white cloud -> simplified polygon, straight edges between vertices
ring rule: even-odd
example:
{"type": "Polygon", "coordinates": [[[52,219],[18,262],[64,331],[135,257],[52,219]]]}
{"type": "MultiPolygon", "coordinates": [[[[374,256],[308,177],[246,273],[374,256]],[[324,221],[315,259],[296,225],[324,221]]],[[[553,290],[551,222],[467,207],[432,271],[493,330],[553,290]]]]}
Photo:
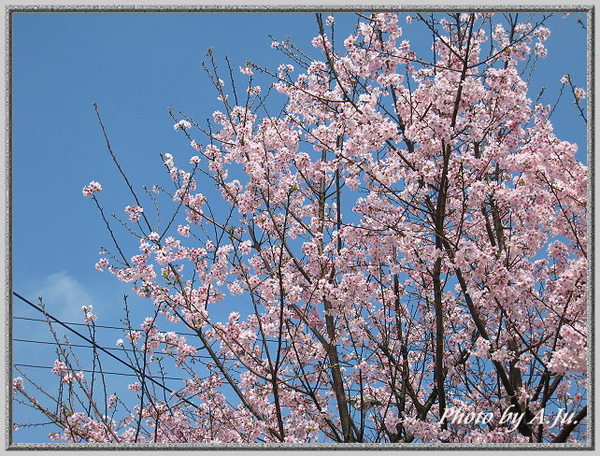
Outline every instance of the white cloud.
{"type": "MultiPolygon", "coordinates": [[[[22,369],[42,387],[53,393],[54,384],[56,377],[49,373],[54,360],[57,356],[53,337],[46,322],[15,319],[12,326],[13,334],[13,362],[20,365],[22,369]],[[42,366],[45,368],[32,367],[27,365],[42,366]]],[[[25,296],[34,304],[39,304],[38,296],[42,298],[46,311],[60,321],[67,322],[83,323],[83,312],[81,307],[85,305],[93,305],[92,292],[75,278],[63,271],[47,276],[41,280],[28,279],[32,287],[23,287],[33,291],[25,296]]],[[[18,299],[14,299],[14,316],[19,317],[32,317],[44,319],[43,315],[29,307],[18,299]]],[[[61,341],[65,335],[75,344],[86,343],[72,333],[53,321],[53,330],[61,341]]],[[[78,352],[79,358],[86,362],[89,357],[89,351],[78,352]]]]}
{"type": "Polygon", "coordinates": [[[42,280],[41,287],[36,290],[35,296],[41,296],[47,312],[62,320],[77,322],[83,322],[83,313],[80,307],[85,306],[93,305],[93,300],[90,294],[84,286],[66,272],[62,271],[51,275],[42,280]]]}

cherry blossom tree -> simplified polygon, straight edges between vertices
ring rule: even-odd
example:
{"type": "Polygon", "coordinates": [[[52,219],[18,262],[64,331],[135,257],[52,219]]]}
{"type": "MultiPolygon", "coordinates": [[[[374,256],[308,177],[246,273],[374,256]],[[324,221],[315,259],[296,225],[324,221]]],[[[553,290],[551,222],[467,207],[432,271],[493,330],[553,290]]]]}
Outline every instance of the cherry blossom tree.
{"type": "MultiPolygon", "coordinates": [[[[14,380],[14,395],[33,402],[62,429],[51,438],[73,442],[246,443],[372,442],[505,443],[586,442],[587,364],[587,167],[576,158],[578,147],[555,136],[550,119],[554,107],[532,102],[526,75],[546,53],[547,17],[538,13],[522,23],[517,14],[378,14],[360,16],[355,32],[341,43],[334,38],[334,18],[317,15],[318,35],[312,40],[318,59],[286,39],[272,43],[289,61],[272,71],[249,62],[239,69],[248,86],[243,94],[231,63],[223,74],[210,51],[205,67],[223,107],[206,124],[171,110],[177,132],[191,144],[192,154],[162,156],[171,184],[137,190],[118,166],[131,191],[123,216],[107,217],[101,204],[101,184],[92,181],[82,193],[95,202],[114,242],[95,266],[128,284],[148,303],[146,320],[129,324],[118,343],[139,380],[129,386],[137,401],[126,403],[121,393],[100,395],[65,348],[54,367],[65,393],[52,409],[31,396],[21,377],[14,380]],[[169,358],[185,381],[174,389],[165,387],[163,359],[169,358]],[[422,28],[432,47],[424,51],[403,37],[403,28],[422,28]],[[273,86],[263,90],[254,81],[269,78],[273,86]],[[126,237],[117,237],[115,225],[126,227],[126,237]]],[[[585,122],[585,92],[566,75],[563,81],[585,122]]],[[[91,329],[95,324],[92,308],[84,312],[91,329]]],[[[105,132],[111,156],[119,163],[105,132]]]]}

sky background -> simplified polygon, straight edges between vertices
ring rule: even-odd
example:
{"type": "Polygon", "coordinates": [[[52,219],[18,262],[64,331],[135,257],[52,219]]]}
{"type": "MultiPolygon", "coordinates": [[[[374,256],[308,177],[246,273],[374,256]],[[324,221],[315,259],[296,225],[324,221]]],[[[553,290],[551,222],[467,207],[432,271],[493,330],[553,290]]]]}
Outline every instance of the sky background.
{"type": "MultiPolygon", "coordinates": [[[[35,302],[41,294],[49,312],[66,321],[82,322],[81,305],[93,305],[99,324],[117,325],[122,312],[122,294],[131,294],[129,285],[118,282],[114,276],[94,270],[100,245],[109,246],[109,237],[92,200],[82,198],[81,189],[94,179],[104,186],[99,196],[107,212],[116,212],[124,217],[123,206],[133,204],[111,161],[92,104],[97,101],[113,147],[136,189],[165,180],[165,171],[158,154],[170,152],[182,163],[194,154],[184,136],[175,131],[167,110],[182,111],[198,121],[207,118],[219,107],[215,92],[200,64],[208,48],[213,46],[216,59],[224,71],[223,57],[228,55],[235,70],[249,60],[274,69],[286,59],[271,47],[271,35],[280,40],[287,35],[303,49],[311,49],[310,39],[318,33],[313,13],[13,13],[12,32],[12,128],[13,290],[35,302]]],[[[553,33],[546,44],[550,56],[538,62],[537,79],[532,80],[531,98],[535,98],[541,86],[546,87],[544,102],[553,104],[561,86],[560,77],[569,72],[576,86],[586,87],[586,34],[577,22],[582,13],[563,18],[559,14],[547,23],[553,33]]],[[[585,127],[567,93],[552,119],[557,137],[580,144],[580,159],[585,160],[585,127]]],[[[14,342],[14,362],[51,366],[54,359],[50,345],[14,342]]],[[[20,339],[50,340],[44,325],[16,318],[13,322],[13,338],[20,339]]],[[[47,427],[22,428],[14,437],[16,442],[46,441],[47,427]]],[[[337,36],[343,39],[356,20],[355,15],[336,13],[337,36]]],[[[14,317],[40,317],[18,300],[13,300],[14,317]]],[[[29,411],[16,405],[15,422],[38,419],[29,411]]],[[[47,376],[48,369],[28,369],[41,382],[55,382],[57,377],[47,376]]],[[[111,348],[120,334],[108,329],[101,333],[111,348]]],[[[135,245],[126,253],[134,254],[135,245]]],[[[239,75],[241,86],[246,81],[239,75]]]]}

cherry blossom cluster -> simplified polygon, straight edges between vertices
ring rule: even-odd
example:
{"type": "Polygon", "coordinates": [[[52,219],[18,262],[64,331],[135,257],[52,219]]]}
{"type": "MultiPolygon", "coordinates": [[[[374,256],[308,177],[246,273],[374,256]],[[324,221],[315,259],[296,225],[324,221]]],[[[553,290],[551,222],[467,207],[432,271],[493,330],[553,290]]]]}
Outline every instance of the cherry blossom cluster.
{"type": "Polygon", "coordinates": [[[102,189],[101,184],[95,181],[91,181],[87,186],[83,188],[82,192],[84,197],[88,198],[89,197],[95,193],[99,193],[102,189]]]}

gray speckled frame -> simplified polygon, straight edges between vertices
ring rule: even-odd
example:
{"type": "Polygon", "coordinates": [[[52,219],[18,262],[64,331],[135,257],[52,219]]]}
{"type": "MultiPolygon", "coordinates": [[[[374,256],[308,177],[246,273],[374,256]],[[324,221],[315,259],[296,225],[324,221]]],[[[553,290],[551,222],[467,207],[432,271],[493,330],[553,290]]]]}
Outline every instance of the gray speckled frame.
{"type": "MultiPolygon", "coordinates": [[[[587,157],[589,169],[588,206],[591,220],[595,221],[595,186],[597,177],[595,171],[595,27],[596,23],[595,8],[592,4],[572,4],[564,1],[525,5],[512,2],[488,2],[482,4],[474,0],[453,4],[441,4],[429,1],[418,4],[404,4],[393,1],[372,3],[368,2],[332,1],[299,5],[294,2],[275,1],[270,3],[248,1],[236,4],[215,3],[176,5],[147,4],[129,5],[66,4],[62,5],[42,4],[30,5],[17,2],[4,6],[5,44],[4,48],[5,76],[5,89],[2,94],[5,103],[4,154],[0,155],[4,169],[4,177],[0,182],[5,204],[4,217],[1,229],[4,242],[0,248],[5,262],[0,274],[5,287],[3,321],[5,332],[4,342],[6,347],[1,363],[4,381],[3,390],[6,400],[2,410],[4,429],[0,451],[16,451],[22,454],[31,451],[49,451],[55,453],[66,451],[88,452],[107,451],[206,451],[210,453],[235,450],[247,454],[259,454],[265,451],[342,451],[353,455],[357,451],[430,451],[436,453],[441,450],[466,451],[566,451],[593,451],[595,447],[595,341],[594,332],[590,331],[588,370],[591,381],[588,393],[588,428],[589,442],[585,444],[364,444],[191,444],[89,444],[45,443],[25,444],[12,442],[12,399],[11,376],[12,344],[12,273],[11,269],[12,249],[12,200],[11,196],[12,176],[12,108],[11,104],[12,70],[11,66],[12,46],[11,18],[13,13],[22,12],[202,12],[234,11],[241,12],[277,12],[281,11],[314,12],[320,11],[337,12],[350,12],[358,10],[411,12],[482,11],[587,12],[588,80],[588,91],[587,107],[590,121],[587,133],[587,157]]],[[[596,317],[594,288],[595,280],[595,231],[593,222],[588,225],[591,260],[588,266],[588,328],[593,329],[596,317]]]]}

